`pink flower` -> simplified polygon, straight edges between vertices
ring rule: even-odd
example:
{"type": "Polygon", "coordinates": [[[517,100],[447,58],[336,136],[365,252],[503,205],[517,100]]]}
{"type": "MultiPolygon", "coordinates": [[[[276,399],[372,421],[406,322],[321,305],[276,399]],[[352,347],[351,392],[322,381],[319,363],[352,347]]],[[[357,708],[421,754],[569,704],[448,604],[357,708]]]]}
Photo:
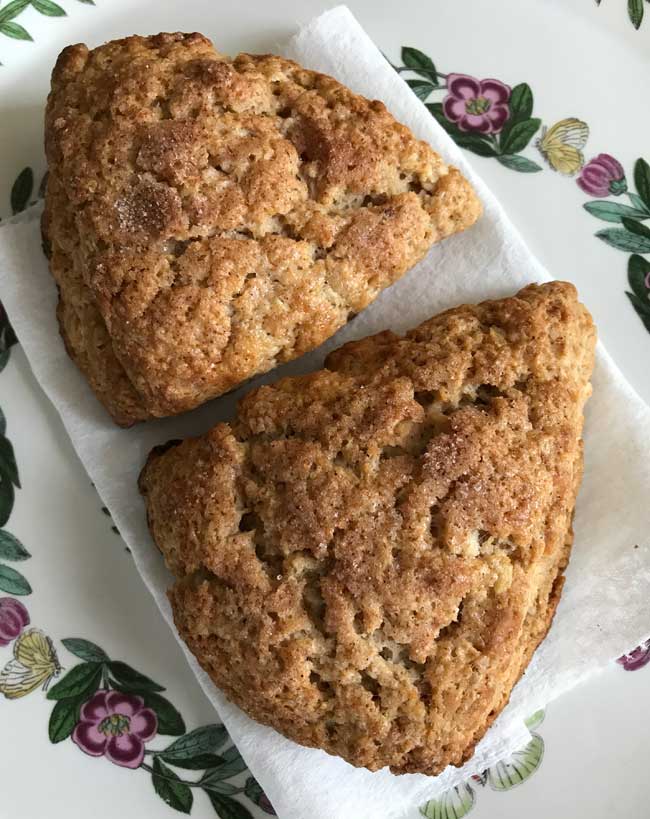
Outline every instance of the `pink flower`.
{"type": "Polygon", "coordinates": [[[6,646],[15,639],[30,622],[29,614],[26,608],[22,603],[15,599],[10,597],[0,598],[0,646],[6,646]]]}
{"type": "Polygon", "coordinates": [[[622,665],[625,670],[630,671],[638,670],[650,662],[650,639],[627,654],[617,659],[617,662],[622,665]]]}
{"type": "Polygon", "coordinates": [[[446,118],[457,125],[461,131],[475,131],[486,134],[500,132],[510,114],[508,103],[511,91],[510,87],[495,79],[480,80],[468,75],[453,73],[447,76],[448,94],[443,101],[443,111],[446,118]]]}
{"type": "Polygon", "coordinates": [[[576,182],[583,191],[593,197],[606,197],[612,194],[618,196],[627,191],[627,184],[623,167],[612,155],[602,153],[590,160],[583,168],[576,182]]]}
{"type": "Polygon", "coordinates": [[[153,738],[157,730],[157,717],[151,709],[143,707],[144,703],[141,697],[116,691],[99,690],[81,707],[80,720],[73,731],[72,739],[82,751],[92,756],[106,756],[112,763],[129,768],[138,768],[144,758],[144,743],[153,738]]]}

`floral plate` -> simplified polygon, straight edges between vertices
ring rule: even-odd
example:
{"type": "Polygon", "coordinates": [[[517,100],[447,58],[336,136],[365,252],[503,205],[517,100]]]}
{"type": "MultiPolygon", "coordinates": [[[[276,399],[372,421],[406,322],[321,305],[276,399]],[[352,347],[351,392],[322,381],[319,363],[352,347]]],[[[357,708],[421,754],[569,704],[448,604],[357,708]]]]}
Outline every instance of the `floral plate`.
{"type": "MultiPolygon", "coordinates": [[[[57,416],[37,386],[4,313],[0,307],[0,782],[0,816],[10,819],[176,815],[246,819],[273,814],[272,807],[209,706],[131,564],[131,558],[73,452],[57,416]]],[[[650,117],[650,0],[520,0],[444,2],[350,0],[350,6],[407,84],[475,164],[543,263],[557,276],[574,281],[597,320],[602,338],[634,386],[649,402],[650,306],[650,117]]],[[[636,649],[598,677],[529,718],[532,741],[517,754],[412,813],[434,819],[505,817],[649,817],[645,784],[650,715],[646,706],[650,688],[650,643],[636,649]]],[[[273,50],[301,22],[323,9],[320,0],[304,0],[297,15],[292,0],[250,0],[244,16],[238,6],[193,0],[181,5],[173,0],[0,0],[0,216],[20,211],[39,196],[43,177],[42,112],[51,66],[63,45],[83,40],[93,45],[116,36],[165,30],[203,30],[224,52],[273,50]]]]}

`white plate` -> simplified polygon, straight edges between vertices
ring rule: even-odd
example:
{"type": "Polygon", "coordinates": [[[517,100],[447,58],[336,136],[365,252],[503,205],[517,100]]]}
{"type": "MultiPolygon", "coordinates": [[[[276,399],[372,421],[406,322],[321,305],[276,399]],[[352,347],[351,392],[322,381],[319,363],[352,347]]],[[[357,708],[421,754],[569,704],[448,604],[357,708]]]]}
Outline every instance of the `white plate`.
{"type": "MultiPolygon", "coordinates": [[[[650,197],[641,173],[634,188],[634,162],[644,154],[650,161],[648,83],[650,72],[650,6],[631,0],[632,15],[645,8],[646,18],[636,30],[629,18],[627,0],[543,2],[539,0],[382,3],[350,0],[353,11],[393,64],[419,70],[403,72],[434,105],[448,94],[442,74],[463,73],[480,78],[495,77],[517,91],[519,101],[533,91],[532,117],[548,127],[545,144],[558,132],[549,126],[573,117],[587,124],[590,133],[583,151],[586,162],[603,152],[617,159],[626,175],[627,192],[611,160],[591,165],[587,186],[592,193],[613,181],[609,197],[595,198],[579,188],[574,178],[552,170],[534,144],[544,135],[534,122],[520,129],[531,141],[498,134],[491,147],[474,134],[469,141],[477,151],[516,154],[507,164],[535,162],[542,170],[520,173],[495,159],[468,154],[545,266],[558,277],[574,281],[595,317],[606,345],[637,390],[650,401],[650,335],[628,298],[628,263],[634,247],[650,261],[650,238],[643,235],[644,215],[597,203],[636,206],[627,193],[650,197]],[[641,227],[602,221],[582,207],[588,202],[592,211],[629,216],[641,227]],[[630,249],[616,249],[593,235],[602,228],[618,231],[605,237],[630,249]],[[432,72],[427,57],[435,63],[441,88],[427,88],[432,72]]],[[[41,676],[55,669],[52,650],[64,667],[56,680],[79,684],[67,692],[81,699],[93,672],[71,648],[91,659],[90,648],[61,641],[78,637],[96,644],[114,661],[126,663],[150,680],[129,679],[142,692],[154,681],[167,689],[147,696],[171,729],[193,731],[216,719],[131,564],[130,557],[72,451],[59,420],[33,380],[20,348],[15,345],[0,378],[0,406],[7,419],[6,439],[0,439],[0,470],[11,462],[6,441],[12,442],[21,483],[5,530],[15,535],[32,556],[17,562],[16,545],[0,533],[0,597],[13,597],[28,609],[30,624],[51,638],[53,645],[29,637],[46,661],[41,676]]],[[[17,208],[36,196],[43,171],[42,111],[54,58],[65,44],[81,41],[94,45],[117,36],[166,30],[202,30],[224,52],[277,50],[283,38],[323,7],[317,0],[303,0],[297,13],[291,0],[217,5],[208,0],[180,4],[174,0],[97,0],[97,6],[78,0],[0,2],[0,215],[9,216],[12,187],[17,208]]],[[[650,816],[646,792],[650,678],[650,651],[640,656],[633,674],[618,665],[551,706],[536,732],[540,739],[508,769],[495,770],[423,812],[430,817],[525,817],[536,818],[650,816]]],[[[218,731],[199,734],[224,761],[204,759],[200,770],[174,766],[155,781],[146,769],[118,766],[105,756],[89,757],[66,734],[75,722],[74,706],[59,705],[38,687],[15,700],[0,698],[0,818],[5,819],[171,816],[180,808],[196,817],[260,817],[270,808],[218,731]],[[211,770],[209,786],[216,808],[196,782],[211,770]],[[175,776],[193,783],[188,789],[174,780],[175,776]]],[[[638,305],[649,305],[644,282],[650,262],[633,261],[633,281],[638,305]]],[[[176,737],[160,734],[145,743],[148,751],[166,749],[176,737]]],[[[0,668],[10,663],[16,642],[0,647],[0,668]]],[[[0,634],[15,623],[0,604],[0,634]]],[[[33,667],[21,683],[24,692],[40,676],[33,667]]],[[[130,672],[118,664],[111,671],[128,684],[130,672]]],[[[551,145],[550,158],[557,162],[559,145],[551,145]]],[[[157,754],[148,754],[143,762],[151,768],[157,754]]]]}

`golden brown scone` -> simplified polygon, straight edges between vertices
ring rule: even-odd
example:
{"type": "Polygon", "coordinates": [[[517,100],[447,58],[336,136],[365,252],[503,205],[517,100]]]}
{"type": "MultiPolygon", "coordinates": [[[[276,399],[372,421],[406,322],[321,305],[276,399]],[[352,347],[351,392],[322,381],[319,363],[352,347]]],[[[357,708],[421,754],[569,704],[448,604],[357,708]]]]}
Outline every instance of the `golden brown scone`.
{"type": "Polygon", "coordinates": [[[475,223],[481,207],[467,180],[389,114],[382,103],[357,96],[331,78],[272,55],[224,57],[201,34],[162,34],[114,41],[90,52],[83,44],[64,49],[56,63],[46,112],[45,135],[49,174],[42,231],[60,293],[59,322],[69,352],[86,375],[98,397],[119,424],[185,411],[229,390],[245,380],[318,346],[419,260],[434,243],[475,223]]]}
{"type": "Polygon", "coordinates": [[[590,393],[595,340],[594,324],[569,283],[525,287],[516,297],[455,308],[430,319],[401,338],[387,332],[347,345],[330,355],[324,370],[257,389],[241,402],[236,422],[219,425],[204,436],[153,450],[140,478],[151,532],[176,578],[170,597],[178,630],[216,685],[251,716],[304,745],[320,747],[359,766],[434,774],[466,760],[500,710],[550,625],[559,598],[572,540],[571,520],[582,471],[583,406],[590,393]]]}

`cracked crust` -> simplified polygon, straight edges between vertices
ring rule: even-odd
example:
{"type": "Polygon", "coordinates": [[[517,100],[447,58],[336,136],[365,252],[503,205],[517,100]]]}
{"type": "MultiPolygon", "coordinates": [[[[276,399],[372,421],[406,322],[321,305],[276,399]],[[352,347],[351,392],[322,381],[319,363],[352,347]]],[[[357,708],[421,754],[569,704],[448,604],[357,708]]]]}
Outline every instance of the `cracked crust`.
{"type": "Polygon", "coordinates": [[[559,598],[572,540],[571,519],[582,472],[582,426],[594,356],[595,328],[572,285],[558,282],[524,289],[513,298],[454,308],[425,322],[402,338],[387,332],[347,345],[330,355],[323,370],[254,390],[240,404],[237,419],[197,438],[152,451],[140,479],[152,534],[176,580],[169,594],[178,631],[216,684],[248,714],[300,743],[340,755],[354,765],[431,774],[465,761],[502,708],[550,625],[559,598]]]}
{"type": "Polygon", "coordinates": [[[435,242],[472,225],[481,209],[469,182],[389,115],[382,103],[357,96],[331,78],[272,55],[224,57],[201,34],[162,34],[114,41],[90,52],[83,44],[64,49],[56,63],[46,114],[45,135],[49,172],[42,232],[60,294],[59,321],[68,351],[86,375],[97,395],[119,425],[185,411],[229,390],[245,380],[318,346],[419,260],[435,242]]]}

